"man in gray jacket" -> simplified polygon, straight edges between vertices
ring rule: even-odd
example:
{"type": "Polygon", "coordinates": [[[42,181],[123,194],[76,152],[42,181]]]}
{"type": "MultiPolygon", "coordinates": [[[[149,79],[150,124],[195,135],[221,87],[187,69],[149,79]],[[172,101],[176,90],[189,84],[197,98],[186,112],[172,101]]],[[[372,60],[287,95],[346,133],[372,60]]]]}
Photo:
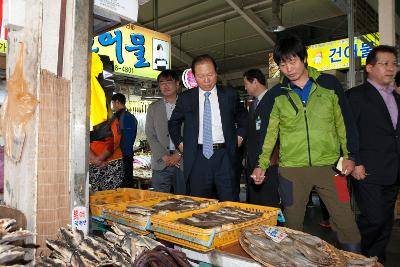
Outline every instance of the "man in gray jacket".
{"type": "Polygon", "coordinates": [[[148,142],[149,142],[152,154],[151,162],[152,172],[152,186],[155,191],[179,194],[186,194],[186,184],[184,179],[181,153],[175,147],[169,136],[168,129],[168,122],[175,107],[179,85],[179,76],[174,70],[164,70],[159,75],[157,79],[161,93],[164,97],[158,101],[151,104],[148,109],[147,113],[145,130],[148,142]]]}

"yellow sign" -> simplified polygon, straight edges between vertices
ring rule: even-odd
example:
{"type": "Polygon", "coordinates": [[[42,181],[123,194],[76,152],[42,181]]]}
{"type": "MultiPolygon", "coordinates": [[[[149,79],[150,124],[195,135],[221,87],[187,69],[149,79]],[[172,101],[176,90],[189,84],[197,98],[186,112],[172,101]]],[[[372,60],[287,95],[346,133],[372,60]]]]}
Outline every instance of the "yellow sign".
{"type": "MultiPolygon", "coordinates": [[[[350,52],[348,39],[344,39],[312,45],[307,47],[308,57],[307,61],[309,66],[311,66],[321,71],[327,70],[349,68],[349,62],[350,52]]],[[[369,45],[358,38],[355,38],[354,45],[354,55],[361,58],[361,64],[365,66],[365,61],[367,56],[372,49],[369,45]]],[[[379,45],[378,34],[370,34],[364,35],[365,39],[370,40],[374,43],[374,47],[375,46],[379,45]]]]}
{"type": "Polygon", "coordinates": [[[101,55],[109,56],[110,60],[114,62],[114,72],[118,73],[131,75],[146,78],[156,79],[161,70],[170,69],[171,63],[171,36],[150,30],[136,25],[129,24],[109,32],[104,33],[94,38],[94,42],[92,47],[92,51],[101,55]]]}
{"type": "Polygon", "coordinates": [[[7,40],[0,39],[0,53],[6,53],[7,51],[7,40]]]}

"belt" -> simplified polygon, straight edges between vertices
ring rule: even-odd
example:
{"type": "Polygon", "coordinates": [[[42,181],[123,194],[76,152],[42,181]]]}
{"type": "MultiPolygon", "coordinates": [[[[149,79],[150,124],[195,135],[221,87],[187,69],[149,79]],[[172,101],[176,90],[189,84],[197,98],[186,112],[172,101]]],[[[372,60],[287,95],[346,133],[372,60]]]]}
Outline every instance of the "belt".
{"type": "MultiPolygon", "coordinates": [[[[214,144],[213,145],[213,150],[217,150],[222,149],[226,147],[225,143],[216,143],[214,144]]],[[[203,148],[203,144],[198,144],[198,148],[201,149],[203,148]]]]}

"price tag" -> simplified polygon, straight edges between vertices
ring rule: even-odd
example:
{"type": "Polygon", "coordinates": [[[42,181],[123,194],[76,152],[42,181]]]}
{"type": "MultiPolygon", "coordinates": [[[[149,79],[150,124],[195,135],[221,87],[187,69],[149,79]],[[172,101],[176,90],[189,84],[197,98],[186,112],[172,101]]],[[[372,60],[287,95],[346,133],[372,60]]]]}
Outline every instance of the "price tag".
{"type": "Polygon", "coordinates": [[[75,207],[72,211],[72,227],[81,230],[86,234],[88,233],[88,225],[89,227],[88,220],[88,216],[87,211],[85,207],[77,206],[79,207],[75,207]]]}
{"type": "Polygon", "coordinates": [[[281,231],[277,228],[273,227],[268,227],[264,229],[265,234],[273,240],[274,242],[279,243],[288,235],[285,232],[281,231]]]}

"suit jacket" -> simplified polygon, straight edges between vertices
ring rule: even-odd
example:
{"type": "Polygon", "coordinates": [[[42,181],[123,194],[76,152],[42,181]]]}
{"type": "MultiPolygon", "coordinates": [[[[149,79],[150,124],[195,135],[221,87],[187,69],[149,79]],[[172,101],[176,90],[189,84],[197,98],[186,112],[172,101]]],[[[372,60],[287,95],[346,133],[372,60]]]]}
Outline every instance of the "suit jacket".
{"type": "MultiPolygon", "coordinates": [[[[168,125],[170,136],[177,147],[182,141],[184,145],[183,161],[185,166],[184,173],[186,178],[188,178],[192,167],[194,163],[198,147],[199,121],[199,88],[197,87],[186,91],[181,94],[178,99],[168,125]],[[184,122],[183,137],[181,133],[181,127],[184,122]]],[[[234,165],[237,159],[236,155],[237,147],[237,136],[246,137],[247,117],[247,112],[243,105],[241,105],[238,92],[231,88],[224,88],[217,85],[217,92],[223,131],[226,147],[232,163],[234,165]]]]}
{"type": "MultiPolygon", "coordinates": [[[[399,136],[400,130],[400,121],[398,121],[396,129],[393,126],[388,109],[383,99],[380,94],[368,81],[363,84],[353,88],[346,92],[355,119],[359,134],[359,157],[360,164],[364,165],[368,174],[364,181],[370,183],[386,185],[394,184],[398,180],[400,144],[399,136]]],[[[400,113],[400,100],[398,95],[394,92],[395,99],[400,113]]]]}
{"type": "Polygon", "coordinates": [[[257,164],[258,160],[258,156],[260,155],[265,137],[270,112],[273,104],[269,98],[269,92],[266,92],[262,99],[258,104],[255,110],[252,110],[252,107],[250,107],[249,115],[247,136],[246,151],[246,163],[247,169],[250,175],[257,164]],[[256,128],[257,119],[261,120],[260,128],[258,131],[256,128]]]}
{"type": "Polygon", "coordinates": [[[148,109],[146,117],[146,121],[145,130],[146,134],[152,153],[151,161],[151,165],[152,169],[157,170],[163,170],[166,166],[161,156],[169,155],[169,146],[170,142],[168,130],[168,121],[164,98],[160,100],[151,104],[148,109]]]}

